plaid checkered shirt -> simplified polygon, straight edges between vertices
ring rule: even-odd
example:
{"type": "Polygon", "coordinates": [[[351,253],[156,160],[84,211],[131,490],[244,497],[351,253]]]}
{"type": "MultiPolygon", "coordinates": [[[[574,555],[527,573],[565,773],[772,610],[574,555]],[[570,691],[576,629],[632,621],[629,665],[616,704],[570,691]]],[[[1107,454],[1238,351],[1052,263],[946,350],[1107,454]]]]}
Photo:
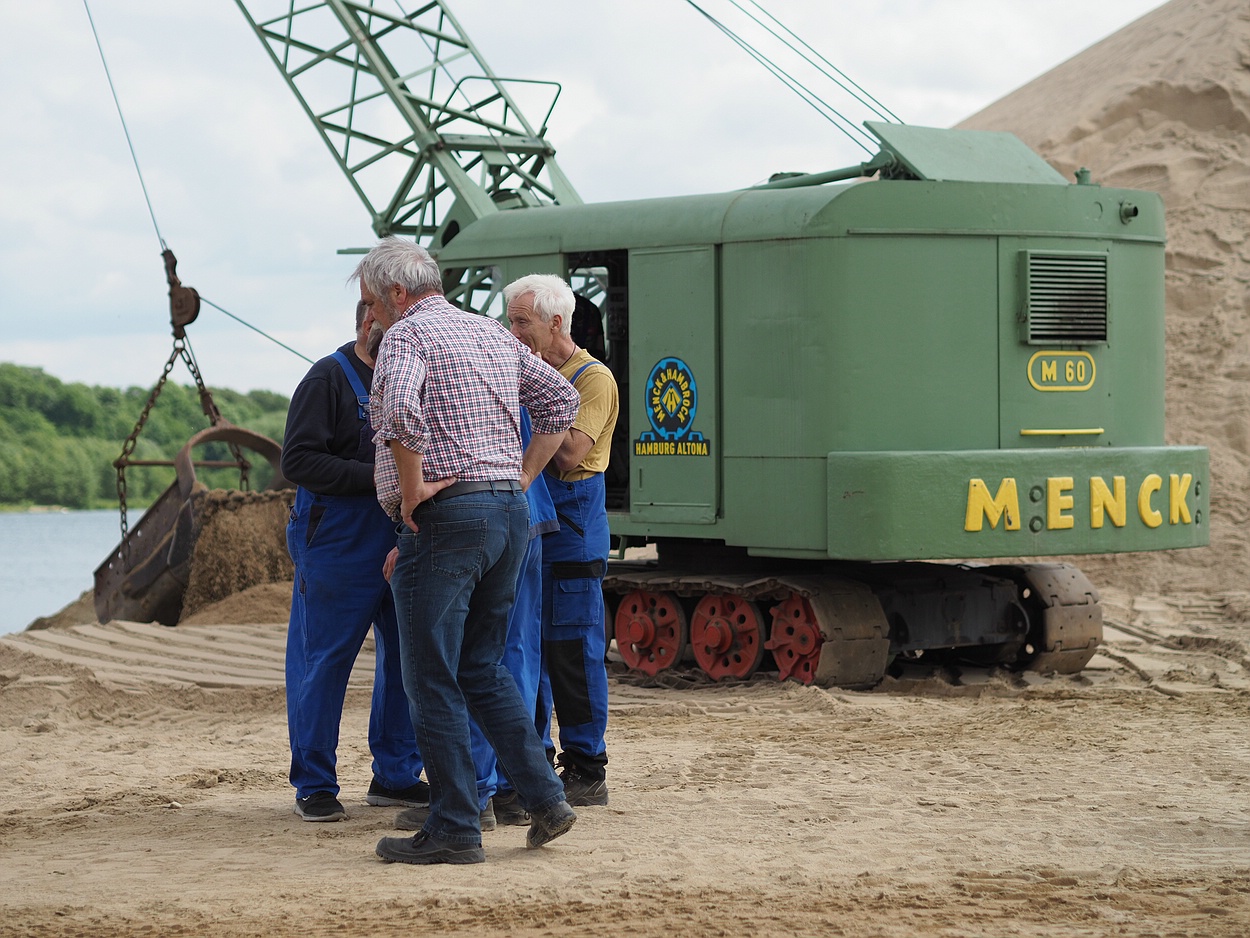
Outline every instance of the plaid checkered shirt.
{"type": "Polygon", "coordinates": [[[561,434],[573,424],[579,405],[579,394],[563,376],[512,336],[498,321],[454,308],[441,294],[421,298],[386,333],[377,356],[371,394],[370,415],[376,449],[375,479],[379,504],[397,521],[401,500],[398,471],[387,441],[393,440],[422,455],[423,476],[428,482],[453,477],[466,481],[518,480],[522,469],[519,405],[528,406],[534,433],[561,434]]]}

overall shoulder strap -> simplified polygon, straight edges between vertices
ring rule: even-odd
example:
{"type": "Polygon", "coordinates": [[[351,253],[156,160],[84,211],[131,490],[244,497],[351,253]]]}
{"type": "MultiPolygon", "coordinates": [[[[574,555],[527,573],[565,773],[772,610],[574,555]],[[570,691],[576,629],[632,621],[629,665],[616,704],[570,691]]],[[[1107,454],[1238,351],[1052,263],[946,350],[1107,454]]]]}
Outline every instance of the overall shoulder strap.
{"type": "Polygon", "coordinates": [[[570,380],[570,384],[574,384],[576,380],[586,369],[598,364],[603,364],[593,359],[592,361],[588,362],[579,368],[574,374],[570,380]]]}
{"type": "Polygon", "coordinates": [[[367,419],[367,414],[370,401],[370,396],[347,356],[340,350],[336,350],[333,354],[349,382],[358,400],[358,418],[362,420],[367,419]]]}

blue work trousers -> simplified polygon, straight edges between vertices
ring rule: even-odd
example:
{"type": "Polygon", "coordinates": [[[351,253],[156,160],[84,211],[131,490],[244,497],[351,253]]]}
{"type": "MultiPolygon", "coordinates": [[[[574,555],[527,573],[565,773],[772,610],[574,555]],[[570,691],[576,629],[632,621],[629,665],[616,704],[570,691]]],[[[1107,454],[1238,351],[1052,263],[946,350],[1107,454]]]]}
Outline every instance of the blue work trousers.
{"type": "MultiPolygon", "coordinates": [[[[513,677],[523,703],[531,713],[535,711],[541,668],[542,536],[532,536],[529,540],[524,559],[517,581],[515,598],[509,617],[502,663],[513,677]]],[[[511,784],[498,772],[495,754],[481,729],[471,720],[472,751],[477,777],[479,805],[482,810],[497,790],[511,789],[511,784]]]]}
{"type": "Polygon", "coordinates": [[[551,743],[550,724],[552,705],[559,725],[560,764],[587,778],[604,778],[607,760],[605,738],[608,715],[608,686],[605,662],[606,640],[602,585],[610,543],[603,474],[597,474],[581,481],[563,482],[547,477],[547,486],[555,506],[560,530],[543,536],[543,671],[539,699],[538,728],[549,747],[551,743]]]}
{"type": "Polygon", "coordinates": [[[321,790],[337,794],[336,755],[342,711],[350,672],[372,624],[375,635],[376,659],[369,727],[374,776],[387,788],[404,789],[416,783],[423,768],[409,714],[400,666],[397,628],[391,591],[382,574],[382,564],[395,542],[395,527],[372,495],[349,497],[315,495],[299,487],[287,531],[288,548],[296,570],[286,649],[286,689],[291,758],[290,779],[301,799],[321,790]]]}
{"type": "Polygon", "coordinates": [[[396,603],[404,684],[431,791],[430,814],[423,830],[434,840],[480,846],[479,803],[469,728],[470,716],[480,726],[527,811],[540,812],[564,800],[563,786],[550,766],[535,728],[533,710],[523,703],[513,677],[501,663],[518,574],[528,543],[529,515],[525,495],[502,488],[424,502],[414,512],[419,532],[404,528],[399,537],[399,557],[391,581],[396,603]]]}

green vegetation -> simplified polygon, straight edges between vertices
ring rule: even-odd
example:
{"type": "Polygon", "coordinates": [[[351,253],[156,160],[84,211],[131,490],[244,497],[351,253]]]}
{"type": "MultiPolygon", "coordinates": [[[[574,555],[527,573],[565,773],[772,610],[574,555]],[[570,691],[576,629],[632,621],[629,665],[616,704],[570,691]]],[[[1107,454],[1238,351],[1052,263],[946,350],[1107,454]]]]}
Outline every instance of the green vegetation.
{"type": "MultiPolygon", "coordinates": [[[[96,508],[116,505],[116,471],[112,464],[145,407],[151,388],[132,387],[125,390],[74,383],[68,385],[38,369],[0,362],[0,505],[59,505],[74,508],[96,508]]],[[[132,459],[171,459],[193,434],[209,425],[195,388],[170,382],[165,386],[142,431],[132,459]]],[[[281,442],[289,399],[269,391],[240,392],[213,388],[213,398],[226,420],[281,442]]],[[[129,506],[145,507],[174,481],[172,467],[130,467],[126,474],[129,506]]],[[[197,470],[198,477],[212,488],[238,488],[237,470],[197,470]]],[[[253,464],[250,482],[252,489],[263,488],[271,473],[264,459],[245,453],[253,464]]],[[[196,451],[197,459],[230,459],[225,444],[209,444],[196,451]]]]}

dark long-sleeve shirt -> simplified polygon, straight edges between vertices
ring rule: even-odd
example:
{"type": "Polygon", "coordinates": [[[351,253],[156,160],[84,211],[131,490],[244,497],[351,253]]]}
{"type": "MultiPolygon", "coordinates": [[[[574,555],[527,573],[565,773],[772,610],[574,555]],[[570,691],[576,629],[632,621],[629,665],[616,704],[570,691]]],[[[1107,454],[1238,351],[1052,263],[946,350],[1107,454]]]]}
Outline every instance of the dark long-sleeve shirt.
{"type": "MultiPolygon", "coordinates": [[[[327,356],[314,364],[294,391],[288,413],[281,462],[282,471],[288,480],[319,495],[365,495],[374,493],[373,467],[375,450],[366,408],[365,420],[360,419],[357,397],[339,363],[333,356],[327,356]]],[[[354,342],[341,347],[368,392],[371,386],[374,370],[359,359],[354,350],[354,342]]]]}

